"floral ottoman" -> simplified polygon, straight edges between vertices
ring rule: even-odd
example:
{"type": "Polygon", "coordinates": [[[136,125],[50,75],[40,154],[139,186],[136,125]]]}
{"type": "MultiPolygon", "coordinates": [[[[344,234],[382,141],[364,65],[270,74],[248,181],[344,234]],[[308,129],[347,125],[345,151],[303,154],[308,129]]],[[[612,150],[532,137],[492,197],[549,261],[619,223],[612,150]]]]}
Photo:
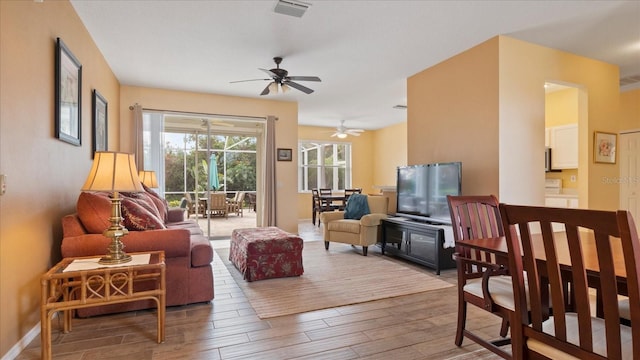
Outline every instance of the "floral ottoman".
{"type": "Polygon", "coordinates": [[[296,235],[284,231],[276,227],[262,227],[258,228],[235,229],[232,233],[229,259],[242,274],[245,280],[252,281],[274,278],[300,276],[304,273],[302,258],[303,240],[296,235]]]}

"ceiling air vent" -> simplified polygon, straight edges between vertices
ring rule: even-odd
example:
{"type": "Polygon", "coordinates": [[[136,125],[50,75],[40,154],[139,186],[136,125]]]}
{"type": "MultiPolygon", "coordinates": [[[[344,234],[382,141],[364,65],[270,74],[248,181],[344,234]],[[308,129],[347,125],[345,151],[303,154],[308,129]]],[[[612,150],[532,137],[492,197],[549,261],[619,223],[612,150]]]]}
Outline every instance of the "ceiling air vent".
{"type": "Polygon", "coordinates": [[[405,105],[397,105],[393,106],[394,109],[398,109],[403,110],[407,109],[407,106],[405,105]]]}
{"type": "Polygon", "coordinates": [[[625,86],[633,84],[638,83],[640,82],[640,75],[634,75],[632,76],[628,76],[620,79],[620,86],[625,86]]]}
{"type": "Polygon", "coordinates": [[[274,9],[275,12],[281,14],[297,17],[302,17],[306,11],[311,5],[311,4],[306,3],[298,1],[290,0],[279,0],[276,5],[274,9]]]}

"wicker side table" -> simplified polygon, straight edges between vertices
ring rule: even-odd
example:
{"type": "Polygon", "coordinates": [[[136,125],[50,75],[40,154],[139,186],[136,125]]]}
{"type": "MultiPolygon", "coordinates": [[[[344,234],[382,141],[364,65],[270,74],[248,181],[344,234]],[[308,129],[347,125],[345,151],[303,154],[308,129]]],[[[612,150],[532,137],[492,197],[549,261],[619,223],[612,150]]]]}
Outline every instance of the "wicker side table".
{"type": "Polygon", "coordinates": [[[131,253],[132,257],[149,257],[149,262],[144,264],[124,264],[87,270],[64,271],[75,261],[83,262],[97,257],[70,257],[62,260],[41,277],[41,343],[42,359],[51,359],[51,322],[52,314],[63,311],[63,329],[65,333],[71,331],[72,310],[82,308],[150,299],[155,300],[157,307],[157,342],[162,343],[165,337],[164,330],[166,298],[166,285],[164,255],[163,251],[141,253],[131,253]],[[150,290],[135,290],[134,283],[147,282],[155,285],[150,290]]]}

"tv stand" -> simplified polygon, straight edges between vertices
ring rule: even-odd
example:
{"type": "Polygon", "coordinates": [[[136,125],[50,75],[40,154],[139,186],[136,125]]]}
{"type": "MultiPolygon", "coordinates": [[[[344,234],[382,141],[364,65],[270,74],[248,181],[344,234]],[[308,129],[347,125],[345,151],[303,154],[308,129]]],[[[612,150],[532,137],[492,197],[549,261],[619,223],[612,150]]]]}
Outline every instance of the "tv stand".
{"type": "Polygon", "coordinates": [[[437,275],[439,275],[441,270],[455,268],[456,264],[452,257],[455,248],[444,248],[445,238],[443,226],[451,226],[449,225],[430,224],[429,219],[425,218],[424,221],[398,217],[393,217],[382,220],[382,244],[381,246],[382,254],[388,253],[429,267],[435,269],[437,275]]]}

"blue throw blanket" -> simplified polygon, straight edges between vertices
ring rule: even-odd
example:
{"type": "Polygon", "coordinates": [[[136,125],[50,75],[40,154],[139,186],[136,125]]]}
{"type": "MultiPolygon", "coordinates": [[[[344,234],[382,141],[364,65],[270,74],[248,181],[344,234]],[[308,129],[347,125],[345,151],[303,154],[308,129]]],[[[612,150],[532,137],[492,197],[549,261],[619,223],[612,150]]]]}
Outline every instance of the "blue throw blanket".
{"type": "Polygon", "coordinates": [[[352,194],[349,198],[346,205],[345,210],[344,219],[354,219],[358,220],[362,218],[361,217],[370,213],[370,210],[368,204],[367,195],[357,194],[352,194]]]}

